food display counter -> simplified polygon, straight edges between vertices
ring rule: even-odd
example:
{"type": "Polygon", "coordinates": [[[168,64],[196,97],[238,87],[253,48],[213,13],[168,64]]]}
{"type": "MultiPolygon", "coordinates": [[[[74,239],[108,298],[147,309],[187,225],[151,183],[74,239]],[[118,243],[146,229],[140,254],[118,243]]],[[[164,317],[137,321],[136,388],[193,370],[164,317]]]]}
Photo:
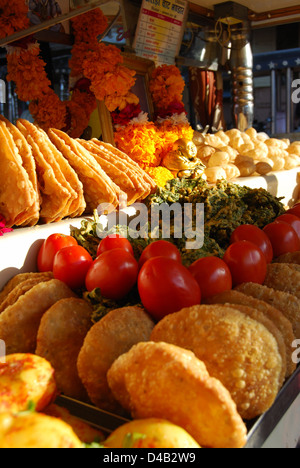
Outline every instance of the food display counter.
{"type": "MultiPolygon", "coordinates": [[[[23,389],[27,406],[9,390],[0,401],[0,448],[30,443],[21,419],[49,415],[48,424],[66,420],[70,447],[94,446],[91,437],[102,434],[102,440],[94,443],[97,448],[173,447],[180,448],[299,448],[300,369],[298,355],[300,308],[300,213],[299,204],[300,142],[259,132],[253,126],[253,82],[249,30],[250,24],[286,16],[288,11],[277,11],[277,1],[266,19],[258,2],[187,2],[143,2],[140,10],[128,0],[117,0],[113,13],[105,14],[100,7],[111,3],[105,0],[91,1],[71,0],[67,13],[35,25],[29,22],[26,5],[18,1],[17,20],[0,33],[0,47],[6,48],[8,80],[15,83],[16,102],[29,103],[30,118],[0,116],[0,380],[17,392],[14,380],[24,371],[29,386],[23,389]],[[57,96],[46,73],[38,38],[54,38],[46,32],[60,22],[70,21],[72,34],[66,40],[71,47],[69,100],[64,101],[57,96]],[[76,270],[75,251],[62,260],[71,268],[63,279],[53,264],[43,270],[39,256],[51,235],[72,236],[73,246],[85,250],[86,272],[76,270]],[[224,27],[230,37],[232,52],[228,62],[233,75],[233,129],[223,128],[220,77],[208,62],[224,66],[218,48],[224,48],[224,27]],[[188,19],[200,19],[210,39],[201,59],[193,55],[179,56],[180,45],[188,19]],[[204,100],[194,102],[198,117],[206,113],[207,120],[192,128],[183,96],[185,83],[179,66],[188,67],[192,79],[206,92],[204,100]],[[130,249],[120,264],[126,249],[109,248],[100,252],[99,219],[121,234],[125,228],[130,249]],[[138,215],[148,215],[167,205],[168,222],[175,222],[165,237],[163,216],[154,229],[138,215]],[[168,25],[168,34],[176,34],[177,50],[167,50],[158,40],[160,21],[168,25]],[[50,379],[44,394],[33,393],[31,372],[41,372],[50,379]],[[104,41],[120,24],[129,31],[117,30],[126,51],[104,41]],[[133,9],[143,41],[130,35],[129,4],[133,9]],[[203,236],[202,246],[189,250],[190,233],[203,236]],[[134,278],[131,286],[121,277],[124,264],[134,278]],[[118,428],[133,427],[120,442],[115,439],[118,428]],[[211,268],[226,279],[215,284],[211,268]],[[182,220],[188,224],[178,237],[176,229],[182,220]],[[244,237],[234,238],[240,227],[248,229],[244,237]],[[107,277],[117,286],[105,290],[107,277]],[[25,369],[41,357],[40,367],[25,369]],[[151,417],[159,419],[154,436],[151,417]],[[88,276],[93,267],[96,274],[88,286],[88,276]],[[22,439],[14,439],[15,427],[20,429],[22,439]],[[199,228],[198,206],[204,208],[199,228]],[[134,52],[134,43],[139,43],[139,55],[134,52]],[[163,420],[174,427],[163,429],[163,420]],[[65,373],[75,385],[71,390],[65,373]],[[94,136],[95,123],[101,135],[94,136]],[[169,251],[150,252],[155,247],[169,251]],[[67,336],[67,346],[58,341],[67,336]],[[117,212],[113,227],[109,222],[117,212]],[[42,302],[50,301],[46,311],[42,302]],[[195,415],[190,415],[195,401],[195,415]]],[[[1,7],[0,25],[10,18],[1,7]]],[[[289,7],[294,15],[299,14],[297,5],[291,0],[289,7]]],[[[35,432],[36,445],[46,444],[35,432]]],[[[63,249],[56,250],[56,260],[63,249]]]]}

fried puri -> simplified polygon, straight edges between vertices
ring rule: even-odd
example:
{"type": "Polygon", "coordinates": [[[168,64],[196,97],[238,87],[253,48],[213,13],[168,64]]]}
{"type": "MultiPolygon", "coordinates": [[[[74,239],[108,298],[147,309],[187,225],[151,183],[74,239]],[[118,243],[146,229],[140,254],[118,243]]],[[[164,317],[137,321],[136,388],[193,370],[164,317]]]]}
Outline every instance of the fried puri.
{"type": "Polygon", "coordinates": [[[98,322],[94,324],[86,336],[82,347],[79,353],[77,365],[79,376],[86,389],[91,401],[98,407],[109,411],[122,412],[120,407],[109,388],[106,375],[108,370],[116,358],[127,351],[135,344],[141,341],[148,341],[154,325],[154,323],[144,310],[138,307],[133,306],[112,310],[98,322]]]}
{"type": "Polygon", "coordinates": [[[196,441],[201,447],[222,448],[242,448],[246,442],[246,428],[229,393],[219,380],[209,376],[204,364],[190,351],[167,343],[150,341],[137,343],[126,353],[117,358],[107,373],[108,383],[115,397],[126,410],[136,419],[159,417],[167,420],[185,429],[196,441]]]}
{"type": "Polygon", "coordinates": [[[53,279],[53,273],[51,272],[40,273],[40,272],[32,272],[27,273],[20,273],[12,277],[4,286],[0,292],[0,305],[4,301],[13,290],[15,288],[22,283],[28,280],[37,279],[37,280],[42,279],[45,277],[46,279],[48,278],[53,279]]]}
{"type": "Polygon", "coordinates": [[[21,296],[31,289],[31,288],[40,283],[49,281],[53,278],[53,274],[46,274],[38,276],[34,276],[22,282],[15,287],[13,289],[2,302],[0,305],[0,314],[8,307],[16,302],[20,296],[21,296]]]}
{"type": "Polygon", "coordinates": [[[291,322],[293,330],[294,335],[296,339],[300,339],[300,299],[295,296],[291,294],[273,289],[266,286],[253,283],[245,283],[236,287],[235,289],[240,292],[246,295],[268,303],[271,306],[282,312],[283,315],[291,322]]]}
{"type": "Polygon", "coordinates": [[[6,343],[6,351],[8,354],[17,353],[34,353],[36,348],[36,342],[38,330],[42,316],[53,304],[62,299],[68,297],[75,297],[75,295],[67,285],[59,280],[53,279],[50,281],[39,283],[23,295],[12,305],[6,308],[0,315],[0,338],[6,343]]]}
{"type": "Polygon", "coordinates": [[[0,415],[0,448],[83,448],[83,445],[75,433],[70,425],[59,419],[41,413],[33,412],[28,413],[22,413],[18,414],[6,413],[0,415]]]}
{"type": "Polygon", "coordinates": [[[300,272],[296,271],[291,268],[289,264],[281,263],[274,263],[267,266],[267,272],[264,284],[266,286],[280,291],[287,292],[294,295],[300,299],[300,272]]]}
{"type": "Polygon", "coordinates": [[[278,257],[274,259],[274,263],[285,263],[300,264],[300,251],[295,251],[297,252],[289,252],[285,254],[283,254],[278,257]]]}
{"type": "Polygon", "coordinates": [[[92,325],[91,319],[92,309],[90,305],[84,300],[79,298],[70,297],[58,301],[45,312],[41,319],[38,331],[36,353],[49,361],[55,370],[56,381],[59,391],[67,396],[84,401],[88,400],[87,394],[83,385],[78,375],[77,366],[77,358],[85,337],[92,325]]]}
{"type": "Polygon", "coordinates": [[[260,415],[269,409],[273,403],[281,386],[282,366],[282,360],[276,339],[265,326],[245,314],[227,306],[217,305],[201,305],[183,309],[178,312],[165,317],[156,325],[151,335],[151,340],[158,342],[164,341],[193,351],[198,358],[204,362],[210,375],[220,380],[230,393],[237,406],[238,411],[242,418],[248,420],[260,415]]]}
{"type": "Polygon", "coordinates": [[[262,312],[274,323],[282,335],[285,343],[286,351],[286,377],[289,377],[295,370],[296,366],[291,357],[294,351],[292,344],[295,339],[291,322],[288,319],[283,313],[266,302],[246,295],[237,290],[231,290],[216,295],[204,301],[209,304],[223,304],[228,303],[234,305],[236,304],[249,306],[262,312]]]}
{"type": "Polygon", "coordinates": [[[24,353],[8,354],[4,363],[0,363],[0,413],[8,412],[15,413],[28,410],[31,404],[34,404],[36,411],[41,411],[54,400],[57,394],[57,389],[54,374],[54,370],[50,363],[43,358],[32,354],[24,353]]]}
{"type": "Polygon", "coordinates": [[[274,337],[277,343],[279,352],[282,360],[282,368],[280,378],[280,387],[283,384],[286,377],[287,371],[286,363],[287,357],[285,342],[281,333],[271,320],[263,313],[259,310],[254,308],[243,305],[237,304],[231,305],[233,304],[224,304],[224,306],[227,306],[245,314],[265,326],[274,337]]]}

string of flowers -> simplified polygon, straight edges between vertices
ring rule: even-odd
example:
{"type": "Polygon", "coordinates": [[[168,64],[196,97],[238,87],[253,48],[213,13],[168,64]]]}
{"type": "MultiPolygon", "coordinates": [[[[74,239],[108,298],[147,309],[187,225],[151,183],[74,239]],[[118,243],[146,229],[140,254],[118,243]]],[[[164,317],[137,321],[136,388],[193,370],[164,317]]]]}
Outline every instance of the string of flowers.
{"type": "MultiPolygon", "coordinates": [[[[7,65],[8,71],[7,80],[16,83],[16,92],[19,99],[25,102],[29,102],[29,109],[36,122],[47,131],[50,127],[54,127],[66,131],[71,137],[79,137],[88,125],[91,114],[96,107],[96,99],[90,88],[90,81],[83,76],[82,64],[86,54],[92,49],[98,47],[97,36],[103,33],[107,27],[107,19],[99,8],[80,16],[72,20],[75,39],[70,63],[72,83],[71,88],[71,100],[61,101],[53,89],[45,71],[45,63],[40,56],[40,44],[30,37],[6,47],[7,51],[7,65]]],[[[23,17],[23,21],[17,23],[14,19],[10,24],[15,31],[29,27],[29,21],[27,17],[28,7],[23,0],[14,0],[8,12],[15,11],[17,19],[23,17]]],[[[12,15],[7,14],[3,20],[8,25],[12,15]]],[[[7,26],[5,32],[11,33],[12,29],[7,26]]]]}
{"type": "Polygon", "coordinates": [[[183,94],[185,83],[182,77],[179,69],[175,66],[162,65],[153,71],[150,82],[150,90],[155,110],[155,115],[154,122],[149,122],[148,115],[142,112],[138,112],[136,108],[128,109],[128,113],[122,122],[119,116],[115,117],[115,141],[119,149],[125,152],[141,166],[156,182],[160,186],[164,186],[167,181],[173,179],[173,174],[166,168],[161,165],[163,158],[172,148],[175,141],[180,138],[185,138],[191,141],[194,132],[187,119],[183,101],[183,94]],[[136,114],[132,113],[135,109],[136,114]]]}

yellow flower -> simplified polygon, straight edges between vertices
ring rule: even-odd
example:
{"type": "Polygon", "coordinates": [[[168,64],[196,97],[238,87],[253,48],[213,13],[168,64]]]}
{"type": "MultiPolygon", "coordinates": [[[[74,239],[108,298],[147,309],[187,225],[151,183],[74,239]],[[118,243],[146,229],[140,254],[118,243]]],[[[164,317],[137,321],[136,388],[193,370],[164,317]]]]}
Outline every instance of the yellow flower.
{"type": "Polygon", "coordinates": [[[50,128],[63,129],[65,126],[66,113],[66,109],[65,105],[53,91],[49,89],[48,93],[44,95],[37,100],[32,100],[29,106],[29,109],[36,122],[46,131],[50,128]]]}
{"type": "Polygon", "coordinates": [[[175,178],[174,177],[172,173],[166,168],[162,166],[157,166],[159,167],[145,167],[145,171],[149,174],[156,183],[158,187],[164,187],[168,181],[169,181],[175,178]]]}

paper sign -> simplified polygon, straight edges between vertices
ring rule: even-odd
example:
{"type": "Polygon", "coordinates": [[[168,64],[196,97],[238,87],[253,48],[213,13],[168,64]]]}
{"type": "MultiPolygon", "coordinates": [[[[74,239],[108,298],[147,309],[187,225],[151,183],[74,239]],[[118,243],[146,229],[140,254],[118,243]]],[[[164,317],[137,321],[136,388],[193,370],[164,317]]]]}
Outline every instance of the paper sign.
{"type": "Polygon", "coordinates": [[[175,58],[179,53],[183,35],[188,8],[187,0],[143,0],[136,32],[135,39],[133,46],[137,55],[154,61],[157,66],[164,64],[172,65],[175,64],[175,58]]]}

